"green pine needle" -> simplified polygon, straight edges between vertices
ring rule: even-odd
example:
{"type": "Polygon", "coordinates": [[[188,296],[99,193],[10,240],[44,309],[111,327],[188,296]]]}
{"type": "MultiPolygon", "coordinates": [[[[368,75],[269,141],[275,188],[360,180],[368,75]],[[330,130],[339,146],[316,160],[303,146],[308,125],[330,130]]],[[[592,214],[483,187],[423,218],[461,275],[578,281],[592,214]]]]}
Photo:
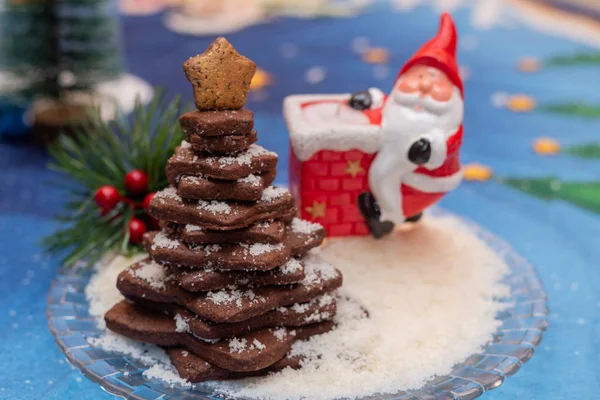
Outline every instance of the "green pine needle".
{"type": "Polygon", "coordinates": [[[178,122],[178,116],[190,107],[183,105],[179,97],[169,102],[165,101],[163,90],[157,89],[153,100],[145,107],[138,98],[131,116],[127,119],[120,110],[116,119],[108,123],[101,120],[99,113],[91,109],[78,129],[75,138],[64,135],[48,150],[53,159],[48,168],[62,173],[63,179],[56,183],[65,190],[67,198],[64,213],[56,218],[66,226],[44,239],[43,244],[47,252],[63,254],[63,262],[69,268],[82,258],[92,264],[111,251],[127,254],[137,251],[139,247],[129,244],[128,222],[132,217],[147,218],[144,210],[131,208],[122,202],[107,215],[101,216],[93,196],[99,187],[105,185],[114,186],[121,194],[125,194],[124,177],[132,169],[143,169],[148,175],[150,192],[159,190],[168,185],[165,169],[166,162],[184,137],[178,122]]]}

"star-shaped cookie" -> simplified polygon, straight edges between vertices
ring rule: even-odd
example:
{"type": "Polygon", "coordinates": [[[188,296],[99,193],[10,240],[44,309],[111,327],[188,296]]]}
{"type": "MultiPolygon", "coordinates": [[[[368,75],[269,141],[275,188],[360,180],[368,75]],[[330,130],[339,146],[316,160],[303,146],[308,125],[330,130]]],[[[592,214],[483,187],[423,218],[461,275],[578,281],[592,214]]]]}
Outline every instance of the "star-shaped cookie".
{"type": "Polygon", "coordinates": [[[207,48],[205,52],[189,59],[184,64],[184,71],[187,78],[193,86],[196,107],[200,110],[238,109],[244,106],[252,78],[256,70],[256,64],[249,59],[239,54],[231,44],[224,37],[219,37],[207,48]]]}

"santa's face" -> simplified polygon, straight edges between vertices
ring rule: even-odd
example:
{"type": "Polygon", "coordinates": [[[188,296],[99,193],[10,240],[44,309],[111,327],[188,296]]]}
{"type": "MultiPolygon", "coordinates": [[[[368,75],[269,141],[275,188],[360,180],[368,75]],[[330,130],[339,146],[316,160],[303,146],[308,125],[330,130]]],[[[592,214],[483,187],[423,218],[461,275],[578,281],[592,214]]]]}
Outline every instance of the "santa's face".
{"type": "Polygon", "coordinates": [[[462,122],[463,112],[463,100],[459,90],[442,70],[423,65],[416,65],[401,75],[394,87],[390,96],[391,101],[387,101],[383,111],[383,117],[382,125],[398,132],[418,134],[434,129],[441,130],[450,134],[455,132],[462,122]]]}
{"type": "Polygon", "coordinates": [[[404,73],[398,82],[395,89],[405,93],[417,94],[422,98],[430,97],[435,100],[441,102],[446,102],[451,98],[454,86],[446,74],[440,70],[435,68],[423,65],[416,65],[404,73]]]}

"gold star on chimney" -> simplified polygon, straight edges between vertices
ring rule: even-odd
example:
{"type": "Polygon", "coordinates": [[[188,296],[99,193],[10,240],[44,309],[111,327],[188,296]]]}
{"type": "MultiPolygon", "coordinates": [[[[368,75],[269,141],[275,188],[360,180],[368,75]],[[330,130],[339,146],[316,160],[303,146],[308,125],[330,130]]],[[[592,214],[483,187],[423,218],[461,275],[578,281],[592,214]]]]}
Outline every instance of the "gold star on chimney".
{"type": "Polygon", "coordinates": [[[205,52],[189,59],[184,64],[184,71],[187,78],[193,86],[196,107],[201,110],[238,109],[244,106],[252,78],[256,70],[256,63],[239,54],[231,44],[224,37],[219,37],[207,48],[205,52]]]}
{"type": "Polygon", "coordinates": [[[320,218],[322,218],[326,216],[326,204],[327,203],[323,202],[314,201],[312,206],[306,207],[306,211],[310,214],[313,220],[320,218]]]}

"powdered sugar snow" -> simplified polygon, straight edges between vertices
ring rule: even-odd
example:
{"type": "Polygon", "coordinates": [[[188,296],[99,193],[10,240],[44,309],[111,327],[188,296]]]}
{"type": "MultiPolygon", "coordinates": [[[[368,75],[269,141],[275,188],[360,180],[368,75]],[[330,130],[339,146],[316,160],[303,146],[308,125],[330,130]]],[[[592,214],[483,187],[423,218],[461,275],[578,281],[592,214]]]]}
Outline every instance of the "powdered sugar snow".
{"type": "Polygon", "coordinates": [[[95,267],[97,272],[93,275],[85,289],[86,297],[89,303],[89,312],[96,320],[99,327],[104,327],[105,323],[103,318],[105,313],[116,304],[124,299],[116,286],[117,278],[120,273],[134,263],[144,258],[146,254],[142,254],[135,257],[116,256],[109,261],[105,260],[98,263],[95,267]]]}
{"type": "Polygon", "coordinates": [[[291,225],[293,231],[298,233],[309,234],[313,233],[322,228],[322,225],[298,218],[294,218],[291,225]]]}
{"type": "Polygon", "coordinates": [[[244,183],[248,184],[252,186],[260,186],[261,182],[261,177],[260,179],[257,175],[251,174],[243,178],[237,180],[238,183],[244,183]]]}
{"type": "Polygon", "coordinates": [[[261,197],[261,201],[266,202],[270,202],[279,198],[290,192],[286,188],[277,187],[271,186],[266,188],[263,192],[261,197]]]}
{"type": "MultiPolygon", "coordinates": [[[[105,334],[97,338],[87,338],[88,342],[93,346],[111,352],[123,354],[144,364],[153,366],[143,373],[148,378],[158,378],[172,385],[176,384],[187,388],[192,387],[191,383],[181,378],[174,369],[166,352],[160,347],[125,337],[107,329],[105,334]]],[[[89,311],[100,327],[105,327],[104,314],[116,304],[124,299],[116,286],[118,274],[144,258],[148,255],[143,253],[133,257],[118,256],[109,261],[97,263],[96,268],[97,272],[92,277],[85,289],[86,297],[89,303],[89,311]]],[[[154,268],[151,263],[147,263],[142,274],[152,281],[161,273],[150,273],[154,268]]],[[[181,325],[176,322],[179,330],[181,325]]]]}
{"type": "Polygon", "coordinates": [[[199,200],[198,203],[198,208],[204,210],[214,213],[219,214],[231,214],[231,209],[230,205],[225,202],[221,201],[211,200],[213,201],[199,200]]]}
{"type": "MultiPolygon", "coordinates": [[[[491,337],[501,323],[494,316],[506,306],[497,299],[509,294],[507,287],[498,282],[509,269],[502,260],[459,220],[453,217],[426,217],[419,225],[399,231],[381,240],[366,238],[331,239],[323,249],[321,254],[344,273],[344,285],[339,293],[335,330],[294,344],[290,355],[304,356],[303,368],[296,370],[288,369],[268,376],[229,382],[210,383],[221,394],[254,399],[321,400],[340,398],[352,399],[378,393],[395,393],[400,390],[419,388],[434,375],[449,373],[452,366],[480,349],[491,337]]],[[[314,260],[316,254],[311,252],[312,262],[307,262],[305,268],[313,281],[315,265],[323,265],[314,260]]],[[[285,330],[274,330],[274,336],[283,339],[285,330]]]]}
{"type": "Polygon", "coordinates": [[[142,263],[140,268],[130,270],[132,275],[143,280],[147,283],[153,288],[158,289],[165,289],[165,281],[167,274],[166,268],[155,261],[151,260],[142,263]]]}

